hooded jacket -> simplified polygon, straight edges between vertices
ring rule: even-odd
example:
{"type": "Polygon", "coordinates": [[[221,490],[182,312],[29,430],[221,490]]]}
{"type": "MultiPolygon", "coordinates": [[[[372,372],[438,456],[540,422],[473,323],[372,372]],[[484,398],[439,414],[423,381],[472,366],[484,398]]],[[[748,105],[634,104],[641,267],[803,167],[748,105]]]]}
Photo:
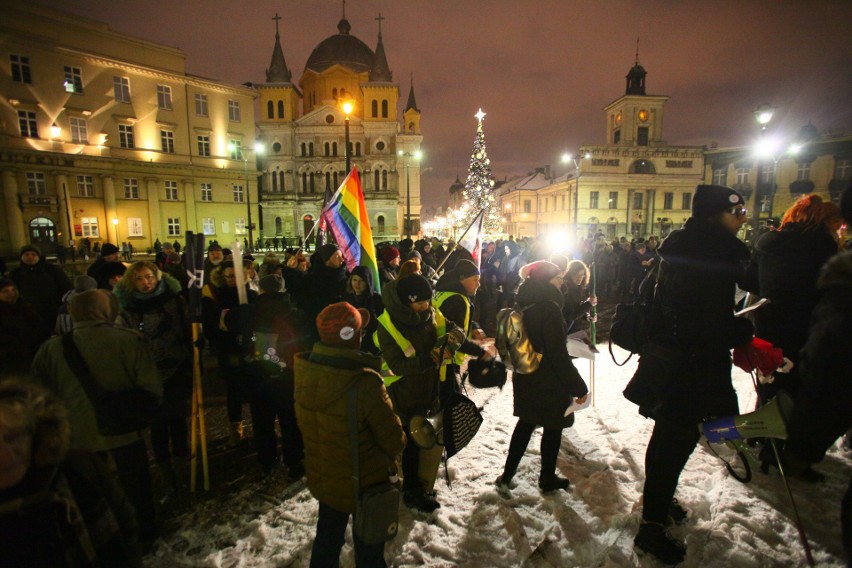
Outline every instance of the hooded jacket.
{"type": "Polygon", "coordinates": [[[367,352],[373,353],[376,349],[373,340],[373,335],[377,328],[378,323],[377,318],[384,310],[381,294],[374,292],[374,279],[372,271],[368,267],[362,266],[357,266],[351,271],[350,278],[353,276],[358,276],[366,282],[367,286],[365,293],[359,295],[355,293],[347,283],[347,288],[342,299],[357,308],[362,308],[366,310],[370,313],[370,321],[367,326],[362,343],[361,350],[367,352]]]}
{"type": "Polygon", "coordinates": [[[518,307],[525,308],[523,319],[524,327],[535,350],[542,355],[541,363],[534,373],[527,375],[517,373],[513,374],[514,415],[527,422],[552,429],[558,429],[573,424],[573,413],[566,418],[563,413],[575,398],[586,394],[588,389],[573,364],[567,350],[567,326],[561,312],[563,299],[561,291],[547,281],[527,279],[520,286],[516,299],[518,307]]]}
{"type": "Polygon", "coordinates": [[[15,284],[21,295],[35,307],[44,322],[48,325],[55,322],[63,295],[73,288],[71,281],[59,266],[49,263],[41,255],[38,262],[34,265],[21,264],[10,272],[9,277],[15,284]]]}
{"type": "Polygon", "coordinates": [[[351,458],[348,416],[350,389],[357,388],[357,412],[359,460],[359,482],[362,489],[387,481],[390,474],[397,473],[396,459],[405,446],[406,440],[400,420],[396,415],[379,373],[381,359],[355,350],[331,347],[317,342],[310,353],[300,353],[295,360],[295,411],[305,448],[305,465],[309,490],[317,500],[339,511],[354,513],[356,501],[352,481],[353,464],[351,458]]]}
{"type": "MultiPolygon", "coordinates": [[[[335,269],[327,266],[319,259],[318,263],[313,265],[310,272],[298,282],[298,287],[294,292],[294,300],[300,309],[304,310],[309,320],[313,322],[322,310],[329,305],[341,301],[347,276],[345,265],[335,269]]],[[[314,339],[319,339],[318,331],[314,330],[314,339]]]]}

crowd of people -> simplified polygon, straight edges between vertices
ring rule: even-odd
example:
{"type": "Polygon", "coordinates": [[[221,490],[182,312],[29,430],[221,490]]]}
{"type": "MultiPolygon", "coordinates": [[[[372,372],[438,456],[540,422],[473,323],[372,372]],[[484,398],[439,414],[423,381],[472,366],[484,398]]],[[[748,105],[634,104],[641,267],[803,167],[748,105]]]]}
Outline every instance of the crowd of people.
{"type": "MultiPolygon", "coordinates": [[[[852,252],[843,252],[843,219],[852,219],[852,189],[846,189],[840,207],[811,194],[796,201],[777,229],[763,235],[751,250],[736,236],[747,217],[743,196],[729,187],[699,185],[689,221],[664,238],[606,240],[602,233],[582,240],[576,251],[553,253],[544,239],[509,239],[486,242],[477,254],[433,238],[380,244],[378,273],[362,265],[349,270],[338,246],[322,244],[309,257],[300,249],[237,257],[214,241],[207,246],[200,303],[203,336],[193,338],[186,270],[179,243],[156,243],[155,259],[132,261],[117,246],[106,243],[86,273],[70,280],[62,268],[47,261],[35,245],[21,248],[20,265],[0,280],[0,517],[4,537],[3,558],[37,558],[44,565],[138,565],[160,535],[147,451],[168,497],[188,490],[188,433],[194,348],[209,353],[225,386],[230,446],[243,443],[245,405],[249,405],[258,466],[263,475],[284,474],[290,481],[303,478],[320,505],[311,566],[337,566],[346,526],[357,505],[350,435],[356,439],[359,490],[399,478],[404,505],[427,514],[442,506],[434,486],[438,465],[413,431],[418,419],[437,416],[459,390],[466,360],[494,361],[497,312],[512,307],[522,312],[525,332],[541,359],[535,371],[512,375],[515,425],[502,472],[495,472],[498,490],[508,492],[535,429],[542,428],[539,485],[543,493],[567,490],[571,484],[555,468],[564,429],[575,422],[567,407],[584,403],[589,392],[567,349],[567,336],[595,319],[598,296],[612,302],[633,300],[647,272],[659,266],[650,340],[626,394],[655,424],[646,453],[642,519],[634,546],[670,564],[683,560],[686,547],[668,534],[668,525],[685,521],[689,513],[675,498],[678,477],[699,439],[698,424],[706,418],[740,413],[731,381],[731,349],[749,343],[756,334],[782,348],[796,370],[759,386],[761,405],[783,390],[796,402],[783,457],[789,473],[815,483],[822,477],[812,466],[850,426],[848,346],[852,311],[852,252]],[[106,436],[88,384],[93,381],[108,391],[144,388],[161,402],[147,429],[106,436]],[[739,289],[770,300],[752,320],[735,316],[739,289]],[[50,526],[49,544],[32,556],[21,547],[29,531],[42,531],[50,526]]],[[[355,536],[357,566],[384,566],[383,547],[355,536]]],[[[848,553],[850,492],[844,502],[844,541],[848,553]]],[[[766,468],[779,465],[765,453],[766,468]]]]}

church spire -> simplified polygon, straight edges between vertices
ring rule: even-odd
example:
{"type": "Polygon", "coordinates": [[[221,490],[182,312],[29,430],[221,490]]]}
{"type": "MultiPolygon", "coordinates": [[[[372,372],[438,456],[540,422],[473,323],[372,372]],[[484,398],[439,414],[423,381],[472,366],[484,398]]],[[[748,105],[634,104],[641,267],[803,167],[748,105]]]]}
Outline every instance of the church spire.
{"type": "Polygon", "coordinates": [[[376,19],[379,23],[378,41],[373,62],[373,65],[369,75],[369,82],[392,82],[392,73],[389,68],[382,40],[381,23],[385,18],[380,14],[376,19]]]}
{"type": "Polygon", "coordinates": [[[278,22],[281,18],[277,13],[273,19],[276,27],[275,42],[270,65],[266,72],[266,83],[290,83],[292,76],[290,71],[287,66],[286,62],[280,42],[280,35],[278,26],[278,22]]]}
{"type": "Polygon", "coordinates": [[[405,110],[407,111],[411,109],[415,111],[420,112],[419,108],[417,107],[414,90],[413,81],[413,73],[411,73],[411,79],[410,90],[407,104],[405,110]]]}
{"type": "Polygon", "coordinates": [[[639,63],[639,39],[637,36],[635,60],[634,66],[630,70],[626,76],[627,82],[626,95],[646,95],[645,80],[647,73],[643,67],[639,63]]]}

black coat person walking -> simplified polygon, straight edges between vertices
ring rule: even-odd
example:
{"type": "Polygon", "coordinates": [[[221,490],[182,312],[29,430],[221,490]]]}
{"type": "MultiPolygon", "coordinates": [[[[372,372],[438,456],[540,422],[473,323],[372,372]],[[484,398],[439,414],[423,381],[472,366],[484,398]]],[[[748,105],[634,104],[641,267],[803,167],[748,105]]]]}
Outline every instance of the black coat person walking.
{"type": "Polygon", "coordinates": [[[672,232],[658,248],[662,261],[651,325],[653,331],[650,342],[642,351],[637,372],[625,391],[625,397],[640,405],[640,413],[655,419],[655,425],[646,451],[642,522],[634,542],[637,549],[653,554],[665,563],[681,562],[686,554],[685,545],[671,537],[665,529],[671,518],[683,520],[687,514],[673,499],[679,476],[699,439],[698,423],[707,417],[738,414],[738,400],[731,381],[731,349],[749,342],[754,334],[751,321],[734,316],[735,284],[743,280],[750,251],[735,235],[747,218],[742,195],[730,188],[712,185],[698,185],[691,215],[683,228],[672,232]]]}

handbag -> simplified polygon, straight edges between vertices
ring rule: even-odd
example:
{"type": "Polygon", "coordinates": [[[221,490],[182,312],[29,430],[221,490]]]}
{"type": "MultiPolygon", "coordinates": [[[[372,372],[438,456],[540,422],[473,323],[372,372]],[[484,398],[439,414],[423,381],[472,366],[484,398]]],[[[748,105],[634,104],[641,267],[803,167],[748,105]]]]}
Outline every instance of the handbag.
{"type": "Polygon", "coordinates": [[[459,392],[453,391],[446,399],[443,414],[443,425],[444,443],[447,458],[452,457],[469,444],[476,434],[484,420],[479,408],[467,397],[459,392]]]}
{"type": "Polygon", "coordinates": [[[72,372],[78,379],[93,407],[99,434],[103,436],[116,436],[140,431],[150,426],[161,411],[160,397],[150,391],[136,385],[130,389],[116,390],[105,389],[93,377],[89,368],[74,341],[72,332],[62,336],[63,354],[72,372]]]}
{"type": "Polygon", "coordinates": [[[480,359],[473,359],[468,362],[467,372],[465,376],[473,387],[482,389],[496,387],[502,389],[506,382],[507,378],[507,372],[505,364],[495,359],[488,361],[483,361],[480,359]]]}
{"type": "Polygon", "coordinates": [[[353,483],[356,499],[356,510],[353,523],[353,533],[366,545],[376,545],[392,540],[398,533],[399,512],[401,496],[399,488],[389,480],[375,485],[361,492],[359,477],[359,462],[357,418],[357,387],[353,386],[349,391],[348,416],[351,460],[353,468],[353,483]]]}

